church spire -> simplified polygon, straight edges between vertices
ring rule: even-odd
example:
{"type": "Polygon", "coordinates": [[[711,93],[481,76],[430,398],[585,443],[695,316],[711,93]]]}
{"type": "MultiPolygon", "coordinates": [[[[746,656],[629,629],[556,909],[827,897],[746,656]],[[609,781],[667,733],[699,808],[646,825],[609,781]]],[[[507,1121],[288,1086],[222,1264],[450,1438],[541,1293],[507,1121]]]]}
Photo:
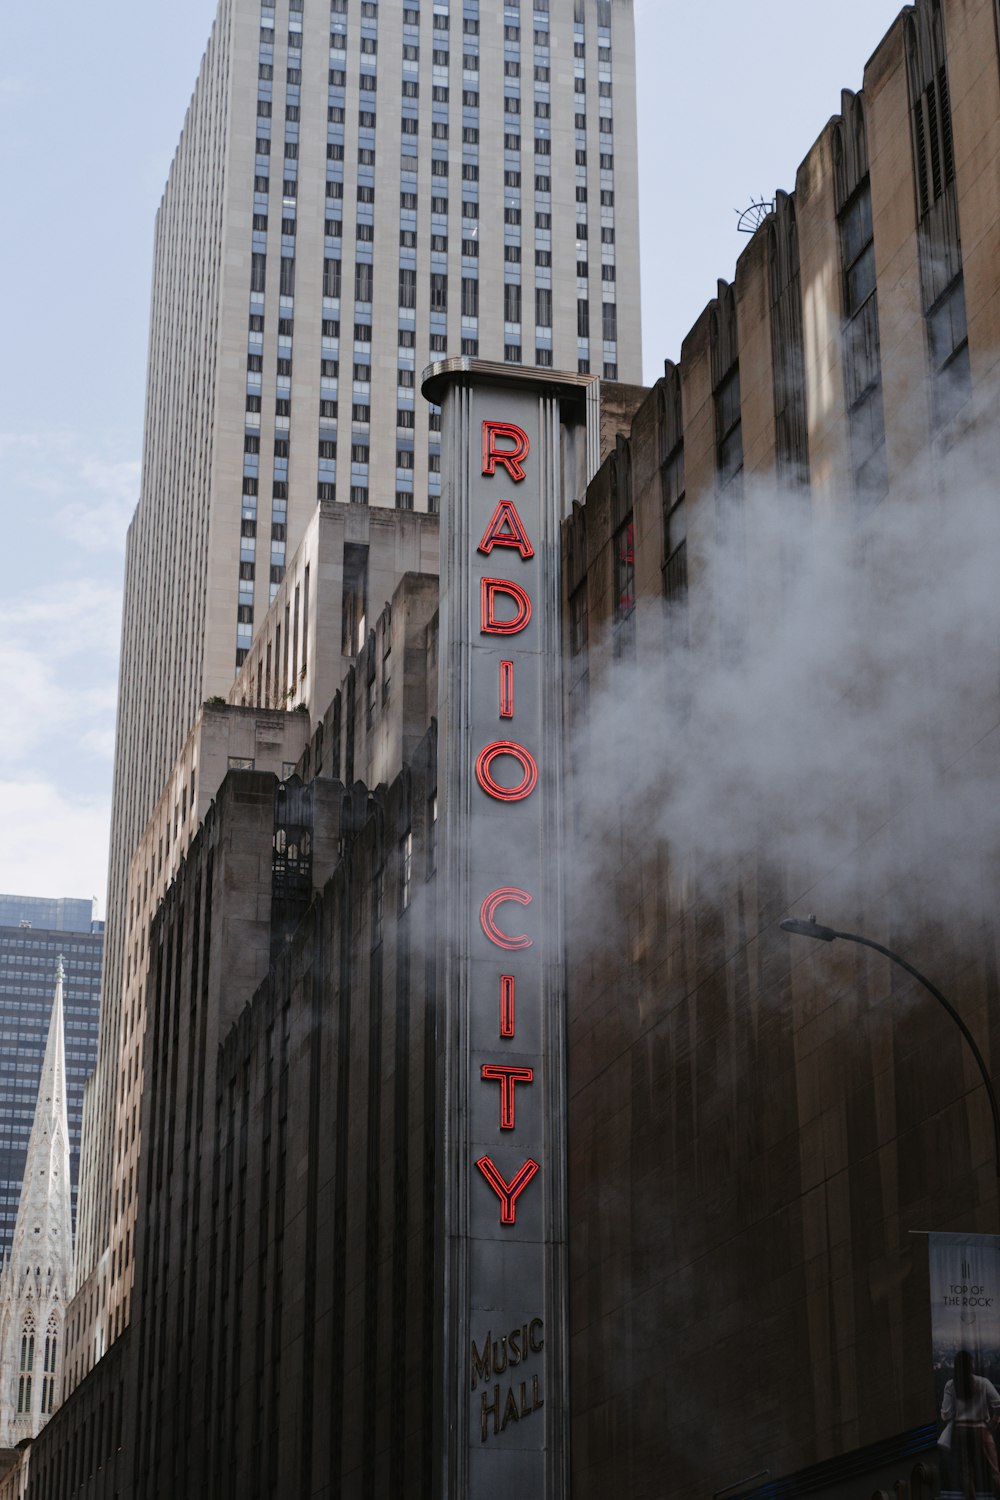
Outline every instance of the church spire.
{"type": "Polygon", "coordinates": [[[72,1259],[71,1196],[63,1007],[64,964],[60,955],[47,1040],[10,1255],[0,1279],[0,1449],[13,1447],[24,1438],[35,1436],[53,1410],[61,1384],[63,1322],[69,1290],[72,1259]]]}

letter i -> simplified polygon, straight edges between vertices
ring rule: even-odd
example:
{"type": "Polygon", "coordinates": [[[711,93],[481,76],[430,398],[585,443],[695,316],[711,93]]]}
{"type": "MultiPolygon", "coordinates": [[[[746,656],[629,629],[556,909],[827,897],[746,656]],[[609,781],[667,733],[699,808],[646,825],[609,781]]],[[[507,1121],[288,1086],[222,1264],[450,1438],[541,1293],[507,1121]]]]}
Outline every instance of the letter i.
{"type": "Polygon", "coordinates": [[[501,660],[499,668],[500,685],[499,690],[500,707],[499,712],[501,718],[514,718],[514,662],[509,660],[501,660]]]}
{"type": "Polygon", "coordinates": [[[511,1038],[515,1036],[515,980],[513,975],[502,975],[500,982],[500,1033],[502,1037],[511,1038]]]}

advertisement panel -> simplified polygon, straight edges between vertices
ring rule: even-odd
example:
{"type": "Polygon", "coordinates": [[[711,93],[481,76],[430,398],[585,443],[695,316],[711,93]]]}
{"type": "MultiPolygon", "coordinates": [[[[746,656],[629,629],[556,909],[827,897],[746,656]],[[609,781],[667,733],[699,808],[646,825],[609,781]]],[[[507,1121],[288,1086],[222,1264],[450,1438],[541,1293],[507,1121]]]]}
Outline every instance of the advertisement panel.
{"type": "Polygon", "coordinates": [[[929,1237],[929,1257],[933,1366],[936,1406],[942,1426],[939,1441],[943,1496],[982,1497],[1000,1500],[1000,1480],[995,1433],[1000,1417],[1000,1236],[933,1232],[929,1237]]]}

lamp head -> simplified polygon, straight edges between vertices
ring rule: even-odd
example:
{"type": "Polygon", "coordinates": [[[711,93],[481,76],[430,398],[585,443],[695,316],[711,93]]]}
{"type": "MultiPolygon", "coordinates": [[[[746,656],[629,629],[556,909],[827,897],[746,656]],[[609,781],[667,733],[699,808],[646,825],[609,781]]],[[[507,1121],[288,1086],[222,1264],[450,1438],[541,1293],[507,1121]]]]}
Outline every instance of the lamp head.
{"type": "Polygon", "coordinates": [[[814,914],[805,919],[791,918],[784,919],[779,925],[782,930],[799,935],[827,942],[833,941],[838,935],[835,929],[817,924],[814,914]]]}

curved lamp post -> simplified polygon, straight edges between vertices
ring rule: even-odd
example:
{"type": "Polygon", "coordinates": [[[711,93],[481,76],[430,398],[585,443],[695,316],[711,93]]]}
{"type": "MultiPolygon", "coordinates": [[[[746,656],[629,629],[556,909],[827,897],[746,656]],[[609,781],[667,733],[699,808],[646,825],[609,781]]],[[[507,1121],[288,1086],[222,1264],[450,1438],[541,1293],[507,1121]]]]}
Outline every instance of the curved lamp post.
{"type": "Polygon", "coordinates": [[[996,1174],[1000,1179],[1000,1112],[995,1091],[980,1049],[963,1019],[940,991],[919,971],[895,952],[878,943],[859,935],[840,931],[821,925],[812,916],[807,919],[787,918],[779,924],[784,931],[826,942],[842,939],[873,949],[901,967],[927,989],[945,1010],[960,1030],[971,1050],[983,1080],[992,1115],[994,1136],[996,1174]]]}

